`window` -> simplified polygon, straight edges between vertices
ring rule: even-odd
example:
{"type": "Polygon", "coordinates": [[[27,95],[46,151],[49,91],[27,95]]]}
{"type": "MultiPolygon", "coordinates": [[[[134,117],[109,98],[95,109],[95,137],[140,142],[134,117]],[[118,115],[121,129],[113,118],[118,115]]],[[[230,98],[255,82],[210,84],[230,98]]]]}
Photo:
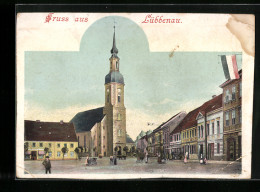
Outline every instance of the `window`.
{"type": "Polygon", "coordinates": [[[107,89],[107,103],[109,103],[109,89],[107,89]]]}
{"type": "Polygon", "coordinates": [[[183,139],[184,137],[184,132],[183,134],[183,139]]]}
{"type": "Polygon", "coordinates": [[[67,144],[65,142],[64,147],[67,147],[67,144]]]}
{"type": "Polygon", "coordinates": [[[36,147],[36,143],[32,143],[32,147],[36,147]]]}
{"type": "Polygon", "coordinates": [[[121,120],[121,115],[122,114],[118,113],[117,118],[117,120],[121,120]]]}
{"type": "Polygon", "coordinates": [[[60,148],[60,144],[58,142],[57,147],[58,148],[60,148]]]}
{"type": "Polygon", "coordinates": [[[70,157],[74,157],[74,152],[70,152],[70,157]]]}
{"type": "Polygon", "coordinates": [[[226,103],[229,102],[229,97],[230,93],[229,95],[229,90],[226,90],[225,101],[226,103]]]}
{"type": "Polygon", "coordinates": [[[207,137],[209,134],[209,124],[207,124],[207,137]]]}
{"type": "Polygon", "coordinates": [[[226,126],[229,126],[229,112],[226,112],[225,115],[226,122],[226,126]]]}
{"type": "Polygon", "coordinates": [[[235,117],[236,119],[235,114],[235,109],[233,109],[232,112],[232,123],[234,126],[235,122],[235,117]]]}
{"type": "Polygon", "coordinates": [[[103,139],[105,139],[105,136],[103,136],[103,139]]]}
{"type": "Polygon", "coordinates": [[[234,85],[232,88],[232,100],[235,100],[236,87],[234,85]]]}
{"type": "Polygon", "coordinates": [[[59,150],[57,153],[57,157],[60,157],[61,156],[61,152],[59,150]]]}
{"type": "Polygon", "coordinates": [[[86,135],[84,135],[84,148],[86,148],[86,135]]]}
{"type": "Polygon", "coordinates": [[[194,128],[192,131],[192,137],[194,137],[194,128]]]}
{"type": "Polygon", "coordinates": [[[221,133],[220,132],[220,121],[217,121],[217,134],[221,133]]]}
{"type": "Polygon", "coordinates": [[[122,102],[121,101],[121,89],[118,89],[118,103],[122,102]]]}
{"type": "Polygon", "coordinates": [[[50,144],[49,142],[49,148],[53,147],[52,146],[51,142],[50,144]]]}
{"type": "Polygon", "coordinates": [[[242,111],[240,106],[238,109],[239,121],[239,123],[242,123],[242,111]]]}
{"type": "Polygon", "coordinates": [[[103,145],[103,148],[105,148],[105,145],[103,145]]]}
{"type": "Polygon", "coordinates": [[[242,95],[242,82],[240,82],[239,85],[239,97],[243,96],[242,95]]]}
{"type": "Polygon", "coordinates": [[[51,157],[52,157],[52,152],[48,152],[48,156],[51,157]]]}
{"type": "Polygon", "coordinates": [[[195,138],[197,135],[197,129],[195,129],[195,138]]]}
{"type": "Polygon", "coordinates": [[[212,122],[212,135],[214,135],[214,122],[212,122]]]}
{"type": "Polygon", "coordinates": [[[118,61],[116,61],[116,69],[118,69],[119,65],[118,61]]]}
{"type": "Polygon", "coordinates": [[[190,132],[190,138],[193,136],[192,133],[191,129],[190,132]]]}
{"type": "Polygon", "coordinates": [[[201,137],[203,137],[203,125],[201,125],[201,137]]]}
{"type": "Polygon", "coordinates": [[[201,137],[200,134],[200,126],[198,126],[198,137],[200,138],[201,137]]]}
{"type": "Polygon", "coordinates": [[[121,129],[119,129],[118,132],[118,136],[121,136],[121,129]]]}
{"type": "Polygon", "coordinates": [[[74,144],[70,144],[70,148],[73,148],[74,146],[74,144]]]}
{"type": "Polygon", "coordinates": [[[220,151],[220,143],[217,143],[217,152],[219,155],[220,151]]]}
{"type": "Polygon", "coordinates": [[[40,142],[39,147],[43,147],[43,143],[41,143],[40,142]]]}

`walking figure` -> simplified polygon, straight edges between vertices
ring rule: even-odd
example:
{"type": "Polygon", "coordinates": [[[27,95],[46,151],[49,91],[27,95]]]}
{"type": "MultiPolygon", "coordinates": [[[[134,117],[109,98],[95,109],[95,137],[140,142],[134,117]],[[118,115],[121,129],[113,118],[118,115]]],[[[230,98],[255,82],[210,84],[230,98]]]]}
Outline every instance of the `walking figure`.
{"type": "Polygon", "coordinates": [[[47,175],[48,171],[50,175],[51,173],[51,163],[49,157],[50,156],[46,156],[46,157],[42,164],[45,166],[45,171],[47,175]]]}
{"type": "Polygon", "coordinates": [[[188,152],[185,153],[184,162],[186,165],[187,161],[188,152]]]}
{"type": "Polygon", "coordinates": [[[145,163],[148,163],[148,152],[146,150],[145,155],[145,163]]]}

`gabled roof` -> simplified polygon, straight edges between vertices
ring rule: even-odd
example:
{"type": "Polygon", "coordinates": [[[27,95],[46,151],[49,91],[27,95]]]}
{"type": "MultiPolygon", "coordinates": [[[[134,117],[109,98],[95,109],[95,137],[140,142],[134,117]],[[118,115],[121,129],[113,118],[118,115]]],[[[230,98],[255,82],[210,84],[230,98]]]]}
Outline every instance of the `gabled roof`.
{"type": "Polygon", "coordinates": [[[49,122],[33,121],[25,120],[24,128],[25,140],[26,141],[64,141],[77,142],[77,138],[76,136],[75,129],[72,123],[56,122],[49,122]]]}
{"type": "Polygon", "coordinates": [[[101,107],[99,108],[98,108],[82,112],[77,113],[71,120],[70,122],[73,123],[74,126],[76,130],[76,132],[81,132],[90,131],[95,124],[99,122],[101,122],[105,115],[103,113],[103,108],[105,107],[101,107]]]}
{"type": "Polygon", "coordinates": [[[176,127],[171,134],[174,134],[179,132],[183,130],[197,125],[197,118],[199,114],[205,116],[206,113],[212,111],[221,107],[222,107],[222,94],[221,94],[217,96],[216,96],[199,107],[188,113],[186,116],[179,125],[179,126],[176,127]]]}
{"type": "Polygon", "coordinates": [[[164,122],[155,129],[154,128],[153,132],[156,132],[160,130],[169,122],[173,119],[178,115],[183,112],[180,112],[178,113],[173,116],[168,120],[165,122],[164,122]]]}
{"type": "Polygon", "coordinates": [[[197,124],[197,122],[196,118],[199,111],[200,107],[197,108],[188,113],[181,122],[173,131],[171,134],[174,134],[180,132],[185,129],[193,126],[197,124]]]}

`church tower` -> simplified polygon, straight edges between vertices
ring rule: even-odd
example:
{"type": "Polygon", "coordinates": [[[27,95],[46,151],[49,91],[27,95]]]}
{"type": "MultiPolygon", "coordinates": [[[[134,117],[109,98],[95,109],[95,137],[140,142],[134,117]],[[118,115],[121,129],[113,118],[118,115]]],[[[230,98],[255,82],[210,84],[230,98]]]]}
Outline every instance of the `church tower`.
{"type": "Polygon", "coordinates": [[[113,155],[115,147],[117,146],[118,150],[117,154],[124,154],[123,149],[126,145],[126,110],[124,104],[124,79],[122,75],[119,70],[120,63],[120,59],[117,55],[119,50],[116,48],[115,29],[114,25],[113,45],[112,45],[110,61],[110,69],[109,73],[105,76],[105,106],[103,112],[106,116],[107,130],[107,156],[113,155]]]}

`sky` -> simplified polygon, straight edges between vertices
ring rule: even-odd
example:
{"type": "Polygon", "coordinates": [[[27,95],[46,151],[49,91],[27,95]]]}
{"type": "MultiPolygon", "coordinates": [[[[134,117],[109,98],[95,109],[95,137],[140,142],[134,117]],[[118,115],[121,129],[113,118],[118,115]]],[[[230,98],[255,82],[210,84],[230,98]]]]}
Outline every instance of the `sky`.
{"type": "MultiPolygon", "coordinates": [[[[184,111],[188,112],[212,98],[212,95],[217,95],[222,93],[222,89],[218,86],[225,81],[225,77],[219,55],[237,54],[238,69],[241,69],[242,61],[242,57],[241,52],[189,51],[178,51],[179,45],[173,45],[175,48],[170,51],[151,51],[147,35],[141,27],[131,20],[124,17],[112,16],[108,16],[98,20],[88,27],[81,38],[78,51],[26,51],[24,57],[24,83],[25,91],[24,95],[25,105],[25,119],[35,120],[39,119],[43,121],[70,121],[76,113],[99,107],[104,106],[105,90],[104,91],[105,76],[109,71],[109,65],[110,51],[112,47],[114,21],[116,21],[116,45],[119,51],[118,55],[120,59],[120,72],[124,76],[125,86],[125,103],[127,119],[127,132],[134,140],[141,130],[147,131],[154,128],[170,118],[180,111],[184,111]],[[153,122],[154,126],[148,126],[146,122],[153,122]]],[[[178,36],[170,37],[168,38],[178,38],[178,36]]]]}

